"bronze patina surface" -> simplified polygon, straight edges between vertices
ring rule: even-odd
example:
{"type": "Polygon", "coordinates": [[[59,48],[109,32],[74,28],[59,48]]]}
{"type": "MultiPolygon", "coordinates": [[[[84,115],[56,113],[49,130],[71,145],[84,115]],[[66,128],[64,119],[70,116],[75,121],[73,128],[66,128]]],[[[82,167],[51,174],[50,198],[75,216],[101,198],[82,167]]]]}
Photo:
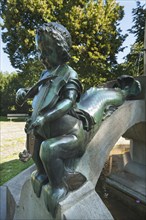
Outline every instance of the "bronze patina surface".
{"type": "Polygon", "coordinates": [[[129,76],[123,76],[117,79],[117,84],[112,88],[91,88],[82,95],[82,86],[78,78],[76,71],[70,67],[67,63],[70,57],[69,53],[71,46],[71,38],[70,34],[65,27],[57,23],[51,22],[38,27],[36,34],[36,45],[40,55],[40,59],[47,69],[41,74],[40,81],[29,90],[24,88],[19,89],[16,95],[16,101],[21,107],[27,98],[33,98],[32,106],[33,110],[32,115],[27,122],[25,128],[27,135],[27,150],[31,153],[37,169],[31,176],[32,185],[37,197],[40,197],[42,186],[45,185],[45,200],[46,206],[51,213],[55,216],[55,209],[58,202],[66,196],[68,192],[77,189],[87,180],[82,174],[74,171],[74,159],[80,158],[84,153],[88,144],[97,131],[103,120],[113,112],[118,106],[122,105],[126,98],[133,95],[137,95],[140,91],[140,83],[129,76]]]}

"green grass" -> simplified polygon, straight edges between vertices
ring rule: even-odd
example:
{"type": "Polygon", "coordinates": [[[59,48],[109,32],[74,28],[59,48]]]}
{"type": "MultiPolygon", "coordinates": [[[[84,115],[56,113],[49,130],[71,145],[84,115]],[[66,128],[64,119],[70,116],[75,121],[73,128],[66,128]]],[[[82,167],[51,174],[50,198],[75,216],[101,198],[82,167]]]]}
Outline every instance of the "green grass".
{"type": "Polygon", "coordinates": [[[6,119],[8,118],[4,116],[0,116],[0,121],[9,121],[9,119],[6,119]]]}
{"type": "MultiPolygon", "coordinates": [[[[13,122],[25,122],[27,120],[24,118],[20,118],[16,119],[12,119],[13,122]]],[[[9,121],[11,120],[6,118],[8,117],[4,116],[0,116],[0,121],[2,122],[9,121]]]]}
{"type": "Polygon", "coordinates": [[[21,172],[26,169],[33,164],[33,162],[31,158],[28,162],[24,163],[17,159],[14,159],[3,163],[1,163],[0,168],[0,185],[2,185],[9,180],[21,172]]]}
{"type": "Polygon", "coordinates": [[[0,150],[0,155],[1,153],[0,160],[0,185],[2,185],[9,180],[14,177],[21,172],[26,169],[33,164],[33,163],[32,159],[25,163],[24,163],[19,160],[19,152],[21,152],[24,150],[25,146],[25,135],[22,134],[18,132],[17,134],[17,131],[21,130],[18,122],[18,127],[16,127],[16,123],[5,123],[6,119],[6,117],[1,117],[3,130],[2,128],[1,131],[2,131],[0,135],[1,136],[0,145],[1,145],[0,150]],[[16,134],[15,132],[9,133],[10,134],[6,137],[5,135],[8,130],[9,126],[10,128],[12,125],[12,132],[14,128],[15,129],[16,129],[16,134]]]}

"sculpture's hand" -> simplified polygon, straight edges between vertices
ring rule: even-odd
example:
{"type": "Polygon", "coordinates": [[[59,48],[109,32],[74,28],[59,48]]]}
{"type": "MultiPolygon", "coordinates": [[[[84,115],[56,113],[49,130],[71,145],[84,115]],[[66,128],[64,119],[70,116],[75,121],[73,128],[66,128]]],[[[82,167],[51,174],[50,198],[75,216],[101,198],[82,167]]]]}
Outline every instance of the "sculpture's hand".
{"type": "Polygon", "coordinates": [[[28,133],[31,127],[31,125],[32,119],[30,118],[28,118],[25,125],[25,129],[24,129],[26,133],[28,133]]]}
{"type": "Polygon", "coordinates": [[[16,103],[21,106],[23,104],[26,94],[27,94],[26,89],[22,88],[21,88],[17,91],[16,96],[16,103]]]}
{"type": "Polygon", "coordinates": [[[38,116],[34,123],[32,124],[32,128],[39,128],[43,126],[44,124],[45,118],[42,116],[38,116]]]}

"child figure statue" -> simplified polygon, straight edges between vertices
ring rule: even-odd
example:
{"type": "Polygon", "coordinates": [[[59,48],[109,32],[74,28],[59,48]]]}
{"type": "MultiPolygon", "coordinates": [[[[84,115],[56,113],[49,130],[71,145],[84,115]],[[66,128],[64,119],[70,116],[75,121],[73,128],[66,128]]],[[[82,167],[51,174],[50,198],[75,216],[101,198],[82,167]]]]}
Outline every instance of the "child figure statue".
{"type": "Polygon", "coordinates": [[[78,79],[77,73],[69,66],[65,63],[70,59],[69,52],[71,45],[71,37],[66,28],[59,24],[51,22],[52,23],[45,24],[38,28],[36,35],[36,44],[40,54],[40,59],[46,67],[46,69],[42,74],[38,86],[34,86],[29,92],[25,89],[19,89],[16,95],[16,102],[20,105],[28,98],[34,96],[33,103],[32,102],[33,112],[31,117],[26,124],[25,130],[29,137],[33,131],[35,137],[34,144],[34,150],[31,149],[32,157],[36,165],[37,169],[32,175],[31,179],[34,191],[39,198],[40,196],[42,185],[49,183],[49,188],[48,190],[53,198],[53,194],[57,200],[67,194],[68,189],[63,179],[67,174],[64,164],[65,160],[70,158],[79,157],[84,153],[84,144],[82,141],[85,135],[81,121],[71,115],[71,111],[80,97],[82,91],[82,87],[78,79]]]}
{"type": "Polygon", "coordinates": [[[70,34],[65,27],[60,24],[54,22],[50,22],[39,27],[36,33],[36,45],[40,55],[40,59],[47,69],[42,74],[39,82],[29,90],[23,89],[24,88],[19,89],[16,95],[16,101],[19,105],[23,105],[24,101],[28,98],[33,98],[33,102],[32,104],[33,110],[31,118],[27,122],[25,128],[28,137],[28,151],[30,151],[37,168],[35,172],[32,173],[31,179],[33,188],[36,195],[40,197],[42,186],[44,185],[46,196],[45,202],[48,209],[54,216],[56,204],[66,195],[68,191],[78,188],[86,181],[86,178],[81,174],[69,169],[69,161],[81,157],[84,153],[87,145],[98,129],[104,116],[108,110],[108,106],[118,106],[123,103],[127,96],[133,95],[137,95],[140,90],[140,86],[139,83],[129,76],[125,76],[118,79],[119,84],[119,88],[115,88],[111,89],[107,88],[93,88],[81,96],[82,91],[82,87],[79,81],[77,73],[70,66],[66,64],[70,59],[69,51],[71,47],[71,38],[70,34]],[[31,148],[29,140],[33,137],[33,148],[31,148]],[[70,186],[74,184],[74,188],[70,186]]]}

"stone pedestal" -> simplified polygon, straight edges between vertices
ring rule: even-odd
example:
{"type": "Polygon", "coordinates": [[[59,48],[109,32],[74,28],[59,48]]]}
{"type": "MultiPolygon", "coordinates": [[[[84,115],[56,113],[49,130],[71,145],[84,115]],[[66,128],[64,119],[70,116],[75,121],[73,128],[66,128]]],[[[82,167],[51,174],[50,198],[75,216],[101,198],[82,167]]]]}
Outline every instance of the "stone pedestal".
{"type": "MultiPolygon", "coordinates": [[[[109,154],[114,145],[122,134],[130,128],[139,122],[143,121],[143,117],[142,110],[144,104],[143,101],[128,101],[123,105],[116,111],[105,121],[103,123],[98,131],[92,140],[89,144],[85,153],[81,159],[78,162],[76,169],[76,171],[80,172],[86,177],[87,181],[83,186],[74,192],[70,192],[64,200],[60,202],[58,206],[57,211],[56,219],[64,219],[68,220],[73,219],[112,219],[111,215],[102,201],[95,191],[95,187],[101,172],[109,154]]],[[[30,213],[31,214],[37,210],[37,206],[33,206],[29,212],[27,210],[30,206],[30,205],[26,208],[24,208],[24,204],[20,200],[19,210],[18,208],[15,215],[15,219],[19,219],[21,214],[25,211],[25,215],[30,213]]],[[[34,200],[35,196],[31,189],[31,194],[30,198],[31,198],[34,204],[36,204],[38,199],[34,200]]],[[[43,188],[40,200],[44,201],[43,200],[43,188]]],[[[46,213],[43,211],[44,215],[43,219],[45,219],[46,213]]],[[[47,218],[51,219],[49,212],[47,218]]],[[[122,178],[125,179],[125,176],[122,178]]],[[[39,207],[42,207],[40,204],[39,207]]],[[[46,207],[43,207],[42,210],[46,207]]],[[[38,217],[41,219],[41,216],[38,217]]],[[[36,216],[36,212],[34,215],[36,216]]],[[[24,218],[29,219],[30,218],[24,218]]]]}
{"type": "Polygon", "coordinates": [[[109,219],[113,220],[112,216],[101,199],[95,191],[93,184],[89,181],[84,184],[81,188],[73,192],[69,193],[65,199],[59,203],[57,210],[56,218],[53,218],[51,214],[48,211],[45,205],[44,200],[44,186],[42,190],[41,197],[37,198],[33,191],[30,179],[30,175],[35,168],[35,166],[31,166],[31,167],[21,173],[6,183],[1,189],[1,200],[3,205],[2,207],[3,209],[1,213],[1,219],[6,220],[30,220],[34,219],[43,220],[65,220],[86,219],[88,220],[93,219],[97,220],[98,219],[109,219]]]}
{"type": "MultiPolygon", "coordinates": [[[[131,140],[130,143],[130,150],[129,154],[127,158],[127,162],[125,159],[124,170],[135,175],[140,178],[144,178],[142,179],[146,180],[146,122],[141,122],[137,124],[136,124],[125,133],[124,136],[125,137],[131,140]]],[[[126,158],[126,155],[125,156],[126,158]]]]}
{"type": "MultiPolygon", "coordinates": [[[[146,105],[145,100],[146,102],[146,76],[137,77],[137,78],[140,82],[142,87],[142,93],[137,97],[140,101],[137,100],[136,107],[133,113],[133,118],[136,122],[126,130],[125,131],[122,135],[126,138],[130,139],[130,151],[126,153],[121,157],[118,157],[118,159],[121,158],[121,163],[120,161],[118,162],[116,167],[112,170],[110,175],[107,179],[107,183],[119,190],[120,190],[131,196],[137,200],[142,202],[146,204],[146,114],[145,109],[146,105]],[[139,103],[143,103],[142,105],[139,103]],[[120,164],[120,166],[117,165],[120,164]]],[[[116,160],[116,155],[113,155],[113,160],[116,160]]]]}
{"type": "MultiPolygon", "coordinates": [[[[82,187],[83,188],[71,193],[61,202],[59,204],[56,218],[55,219],[60,220],[70,220],[83,219],[87,220],[91,219],[95,220],[100,219],[107,219],[112,220],[113,218],[108,210],[100,198],[95,191],[93,185],[89,182],[88,182],[82,187]]],[[[43,193],[42,193],[40,198],[38,199],[34,193],[31,184],[30,180],[27,180],[22,189],[21,197],[20,199],[19,206],[17,206],[15,211],[14,220],[34,219],[43,220],[50,220],[54,219],[49,212],[47,210],[44,203],[43,193]],[[26,197],[27,194],[27,199],[26,197]]],[[[42,191],[44,190],[43,188],[42,191]]]]}
{"type": "MultiPolygon", "coordinates": [[[[134,101],[127,101],[121,106],[108,118],[103,122],[100,128],[94,137],[88,145],[85,153],[80,159],[77,164],[75,171],[82,173],[85,176],[87,180],[83,186],[77,190],[72,192],[68,193],[67,197],[58,204],[57,208],[56,219],[70,220],[71,219],[86,219],[90,220],[94,219],[98,220],[99,219],[105,220],[106,219],[113,219],[112,216],[100,198],[95,191],[95,187],[101,172],[108,157],[111,150],[120,137],[130,128],[136,124],[144,121],[144,115],[142,111],[144,104],[144,102],[140,100],[134,101]]],[[[25,178],[20,174],[19,178],[15,179],[11,184],[6,184],[14,199],[15,204],[14,217],[15,220],[26,219],[52,219],[52,217],[49,212],[48,212],[44,203],[43,192],[45,190],[43,186],[41,196],[39,200],[33,192],[30,182],[30,175],[25,178]],[[18,180],[23,180],[27,179],[20,185],[24,187],[18,192],[13,193],[12,184],[15,188],[15,185],[19,184],[18,180]],[[16,195],[21,193],[21,197],[15,199],[16,195]]]]}
{"type": "MultiPolygon", "coordinates": [[[[141,119],[127,130],[123,135],[126,138],[130,139],[130,151],[123,154],[121,158],[121,162],[117,163],[117,165],[116,169],[115,167],[111,170],[111,174],[110,175],[107,179],[107,183],[114,187],[118,189],[139,201],[146,204],[146,129],[145,110],[145,106],[141,106],[137,105],[137,110],[138,112],[140,107],[141,109],[141,119]],[[119,167],[118,165],[119,163],[120,165],[119,167]]],[[[113,155],[113,163],[116,159],[116,155],[113,155]]],[[[135,112],[135,117],[137,117],[137,112],[135,112]]]]}
{"type": "Polygon", "coordinates": [[[95,191],[94,187],[91,182],[88,181],[88,182],[83,185],[83,187],[69,194],[67,198],[61,202],[60,202],[56,219],[60,219],[59,217],[61,216],[61,219],[73,220],[83,219],[87,220],[92,219],[98,220],[96,219],[113,219],[112,215],[110,213],[101,199],[95,191]]]}
{"type": "Polygon", "coordinates": [[[33,191],[32,187],[31,182],[30,180],[27,180],[24,184],[21,191],[21,195],[20,200],[17,206],[16,206],[13,220],[29,220],[33,219],[38,220],[51,220],[53,219],[51,215],[47,210],[45,205],[44,200],[41,195],[41,198],[37,198],[33,191]]]}

